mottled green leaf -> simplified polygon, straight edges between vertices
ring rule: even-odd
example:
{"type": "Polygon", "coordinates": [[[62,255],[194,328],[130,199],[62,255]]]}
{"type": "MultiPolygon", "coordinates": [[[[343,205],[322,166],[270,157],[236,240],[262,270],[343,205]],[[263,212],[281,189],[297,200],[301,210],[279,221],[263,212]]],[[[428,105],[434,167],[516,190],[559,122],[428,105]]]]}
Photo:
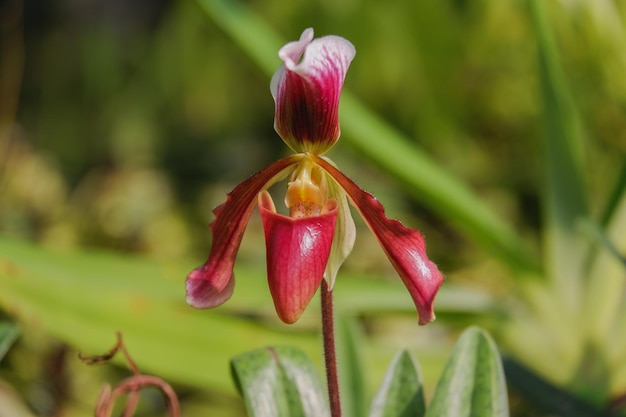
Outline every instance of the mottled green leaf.
{"type": "Polygon", "coordinates": [[[439,381],[432,401],[426,413],[426,417],[505,417],[509,415],[507,394],[504,374],[500,357],[494,342],[486,332],[476,327],[471,327],[463,333],[456,345],[439,381]]]}
{"type": "Polygon", "coordinates": [[[373,401],[369,417],[423,417],[425,410],[425,405],[421,374],[418,366],[408,351],[402,351],[397,354],[389,368],[378,392],[373,401]]]}
{"type": "Polygon", "coordinates": [[[323,386],[314,366],[306,354],[297,348],[289,347],[268,347],[245,353],[232,359],[231,364],[234,379],[240,392],[244,397],[248,412],[250,417],[323,417],[330,416],[323,386]]]}

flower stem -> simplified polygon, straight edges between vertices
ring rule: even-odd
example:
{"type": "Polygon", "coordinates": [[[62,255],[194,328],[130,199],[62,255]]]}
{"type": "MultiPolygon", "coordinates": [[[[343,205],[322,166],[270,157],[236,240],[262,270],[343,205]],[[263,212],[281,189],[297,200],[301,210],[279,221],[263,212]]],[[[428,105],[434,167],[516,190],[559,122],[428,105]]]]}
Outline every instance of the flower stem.
{"type": "Polygon", "coordinates": [[[321,293],[321,303],[322,325],[325,364],[326,370],[328,391],[331,414],[331,417],[341,417],[341,411],[339,389],[336,354],[335,343],[334,320],[332,294],[332,290],[330,290],[325,280],[322,280],[321,293]]]}

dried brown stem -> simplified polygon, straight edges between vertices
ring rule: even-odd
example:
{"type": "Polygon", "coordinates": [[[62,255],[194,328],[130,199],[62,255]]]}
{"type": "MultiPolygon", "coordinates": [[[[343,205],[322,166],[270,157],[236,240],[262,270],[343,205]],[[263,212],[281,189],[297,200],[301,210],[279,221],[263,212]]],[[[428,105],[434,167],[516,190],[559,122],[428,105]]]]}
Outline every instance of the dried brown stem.
{"type": "Polygon", "coordinates": [[[150,375],[141,374],[137,366],[125,347],[123,342],[121,333],[117,331],[117,342],[113,348],[105,354],[96,356],[85,356],[79,353],[79,358],[84,362],[88,364],[97,364],[106,362],[113,358],[120,350],[123,353],[130,369],[132,370],[133,376],[129,377],[118,384],[112,389],[110,385],[105,385],[101,393],[96,406],[95,413],[95,417],[110,417],[117,399],[121,396],[128,395],[128,400],[123,413],[123,417],[132,417],[139,401],[139,391],[144,388],[152,386],[160,390],[163,394],[166,400],[170,417],[180,417],[180,405],[176,394],[169,384],[160,378],[150,375]]]}

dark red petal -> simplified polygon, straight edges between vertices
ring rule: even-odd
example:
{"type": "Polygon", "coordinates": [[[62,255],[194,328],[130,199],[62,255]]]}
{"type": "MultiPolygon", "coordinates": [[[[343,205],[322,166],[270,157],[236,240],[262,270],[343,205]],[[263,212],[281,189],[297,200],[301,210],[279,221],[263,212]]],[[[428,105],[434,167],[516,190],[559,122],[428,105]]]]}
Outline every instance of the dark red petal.
{"type": "Polygon", "coordinates": [[[320,285],[330,253],[338,211],[335,200],[329,200],[323,213],[317,216],[293,218],[277,214],[269,192],[264,192],[259,195],[258,202],[265,233],[267,252],[267,268],[269,285],[277,313],[282,321],[289,324],[294,323],[301,315],[320,285]]]}
{"type": "Polygon", "coordinates": [[[385,252],[407,288],[417,308],[419,316],[419,324],[427,324],[434,319],[433,302],[436,294],[443,281],[444,277],[435,264],[428,259],[426,252],[424,238],[419,231],[405,227],[399,220],[391,220],[386,217],[382,204],[372,195],[362,190],[351,180],[325,159],[317,156],[312,156],[317,164],[323,168],[344,189],[363,218],[380,243],[385,252]]]}
{"type": "Polygon", "coordinates": [[[299,41],[287,43],[278,53],[284,63],[273,76],[270,87],[275,103],[275,129],[284,141],[297,152],[310,152],[323,155],[339,138],[340,132],[338,113],[339,98],[347,70],[355,54],[355,47],[344,38],[332,35],[313,40],[313,29],[306,29],[299,41]]]}
{"type": "Polygon", "coordinates": [[[302,159],[302,155],[294,155],[279,160],[266,167],[238,185],[235,189],[228,194],[226,202],[214,209],[215,219],[210,226],[213,236],[213,240],[211,250],[207,260],[203,265],[193,270],[188,276],[186,282],[187,303],[196,308],[211,308],[220,305],[230,297],[234,284],[233,268],[236,255],[240,245],[246,225],[254,208],[258,193],[270,186],[280,178],[287,169],[302,159]]]}

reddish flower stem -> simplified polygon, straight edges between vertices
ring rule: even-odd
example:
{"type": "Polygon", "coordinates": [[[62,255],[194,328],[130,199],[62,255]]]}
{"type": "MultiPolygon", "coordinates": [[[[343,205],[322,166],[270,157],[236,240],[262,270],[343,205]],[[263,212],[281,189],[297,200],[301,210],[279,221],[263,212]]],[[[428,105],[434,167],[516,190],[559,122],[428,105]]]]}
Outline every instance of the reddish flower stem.
{"type": "Polygon", "coordinates": [[[321,304],[322,326],[325,364],[326,370],[328,391],[331,414],[331,417],[341,417],[341,411],[339,389],[336,354],[335,343],[334,320],[332,294],[332,290],[329,290],[328,285],[325,280],[322,280],[321,293],[321,304]]]}

